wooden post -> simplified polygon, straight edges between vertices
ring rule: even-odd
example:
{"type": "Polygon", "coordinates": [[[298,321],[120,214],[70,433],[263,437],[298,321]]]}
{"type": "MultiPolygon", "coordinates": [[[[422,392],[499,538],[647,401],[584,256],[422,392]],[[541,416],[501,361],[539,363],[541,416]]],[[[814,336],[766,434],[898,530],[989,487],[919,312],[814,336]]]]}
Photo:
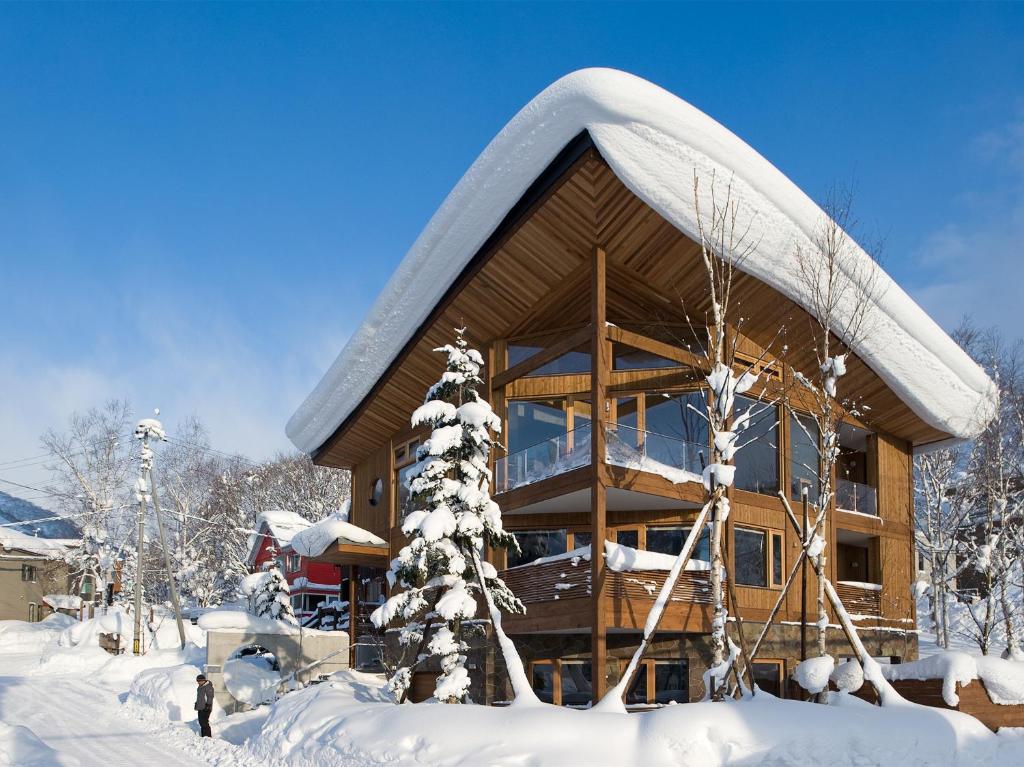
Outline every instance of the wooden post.
{"type": "Polygon", "coordinates": [[[591,585],[593,613],[591,641],[592,698],[595,704],[604,696],[607,686],[607,615],[605,601],[605,574],[604,545],[607,523],[605,453],[605,433],[607,388],[609,375],[609,354],[606,325],[606,253],[599,247],[595,247],[593,254],[593,267],[591,293],[592,316],[591,405],[591,450],[592,486],[591,585]]]}
{"type": "MultiPolygon", "coordinates": [[[[802,661],[807,660],[806,643],[807,619],[807,558],[802,556],[801,573],[801,629],[800,656],[802,661]]],[[[807,540],[809,523],[808,494],[807,488],[804,486],[802,493],[803,523],[801,547],[805,549],[807,540]]]]}
{"type": "Polygon", "coordinates": [[[358,571],[358,566],[354,565],[349,565],[349,587],[348,591],[349,613],[350,668],[354,670],[356,667],[356,650],[358,615],[357,585],[358,571]]]}

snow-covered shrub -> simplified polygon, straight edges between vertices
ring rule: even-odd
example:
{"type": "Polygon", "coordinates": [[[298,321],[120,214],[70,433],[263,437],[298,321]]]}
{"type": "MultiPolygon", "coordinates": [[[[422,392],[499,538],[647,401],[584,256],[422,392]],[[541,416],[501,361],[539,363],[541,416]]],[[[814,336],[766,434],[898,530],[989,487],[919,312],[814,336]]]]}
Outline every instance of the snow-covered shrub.
{"type": "Polygon", "coordinates": [[[794,678],[803,689],[812,694],[817,694],[825,690],[828,685],[830,677],[834,671],[835,665],[833,658],[828,654],[803,660],[797,667],[794,673],[794,678]]]}
{"type": "Polygon", "coordinates": [[[850,658],[845,662],[837,665],[830,678],[831,680],[841,692],[854,692],[860,689],[864,682],[864,675],[863,670],[859,662],[854,658],[850,658]]]}
{"type": "Polygon", "coordinates": [[[243,580],[242,589],[249,602],[250,612],[258,617],[284,621],[292,623],[296,622],[290,600],[290,590],[287,581],[276,566],[272,566],[266,570],[249,576],[243,580]]]}

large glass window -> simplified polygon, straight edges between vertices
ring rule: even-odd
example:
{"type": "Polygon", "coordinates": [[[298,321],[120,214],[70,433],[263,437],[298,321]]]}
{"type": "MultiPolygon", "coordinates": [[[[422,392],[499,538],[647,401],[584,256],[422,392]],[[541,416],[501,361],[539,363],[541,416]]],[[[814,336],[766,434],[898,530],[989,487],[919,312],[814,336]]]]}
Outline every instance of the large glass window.
{"type": "MultiPolygon", "coordinates": [[[[591,352],[584,347],[569,352],[536,368],[525,375],[529,377],[585,373],[590,372],[591,364],[591,352]]],[[[534,356],[541,351],[544,347],[510,344],[508,348],[508,366],[512,367],[534,356]]]]}
{"type": "Polygon", "coordinates": [[[819,467],[819,429],[816,420],[807,415],[793,413],[790,417],[790,471],[791,499],[801,501],[803,490],[807,489],[809,503],[814,504],[818,503],[819,493],[818,477],[819,467]]]}
{"type": "Polygon", "coordinates": [[[701,453],[706,450],[709,443],[707,422],[701,415],[705,407],[703,397],[698,391],[678,394],[649,393],[645,395],[645,454],[660,463],[698,473],[702,472],[701,453]]]}
{"type": "Polygon", "coordinates": [[[651,352],[642,350],[620,343],[613,343],[613,370],[620,370],[660,369],[665,368],[680,367],[682,363],[660,356],[651,352]]]}
{"type": "Polygon", "coordinates": [[[397,515],[401,520],[411,509],[412,494],[409,485],[412,476],[415,470],[419,467],[419,463],[412,463],[403,467],[397,471],[396,483],[397,515]]]}
{"type": "Polygon", "coordinates": [[[734,532],[734,563],[735,579],[737,584],[762,587],[767,586],[768,569],[767,564],[768,556],[766,535],[765,531],[758,531],[736,528],[734,532]]]}
{"type": "Polygon", "coordinates": [[[556,438],[565,437],[567,425],[565,401],[560,399],[533,401],[514,401],[508,405],[508,450],[511,455],[539,443],[556,438]]]}
{"type": "Polygon", "coordinates": [[[783,697],[782,677],[783,665],[781,661],[767,661],[752,663],[752,675],[755,683],[759,689],[779,698],[783,697]]]}
{"type": "MultiPolygon", "coordinates": [[[[673,556],[678,556],[690,531],[691,527],[648,527],[646,537],[646,550],[673,556]]],[[[710,529],[706,526],[699,539],[692,558],[707,562],[710,561],[710,529]]]]}
{"type": "Polygon", "coordinates": [[[749,412],[749,417],[738,436],[738,444],[743,447],[736,452],[734,462],[736,467],[735,485],[737,489],[766,494],[775,494],[779,489],[777,408],[744,396],[736,396],[733,416],[734,420],[749,412]]]}
{"type": "Polygon", "coordinates": [[[555,530],[520,531],[511,531],[519,545],[520,553],[508,552],[508,567],[514,567],[532,562],[541,558],[566,553],[566,529],[557,529],[555,530]]]}
{"type": "Polygon", "coordinates": [[[540,700],[547,703],[554,703],[555,681],[555,667],[553,662],[534,662],[531,668],[531,682],[535,693],[540,700]]]}
{"type": "Polygon", "coordinates": [[[592,699],[592,674],[590,661],[560,661],[560,676],[561,704],[569,706],[586,706],[592,699]]]}
{"type": "Polygon", "coordinates": [[[688,677],[688,665],[686,659],[674,659],[672,660],[647,660],[643,661],[636,678],[627,696],[626,702],[633,705],[654,704],[685,703],[689,701],[688,677]],[[649,682],[653,682],[653,691],[649,682]]]}
{"type": "Polygon", "coordinates": [[[875,488],[872,486],[869,462],[872,443],[875,438],[870,432],[843,422],[838,429],[838,440],[839,452],[836,468],[836,505],[839,509],[867,514],[877,514],[877,501],[875,488]]]}
{"type": "Polygon", "coordinates": [[[630,548],[637,549],[639,545],[639,535],[638,530],[634,529],[629,530],[618,530],[616,533],[616,542],[618,545],[625,546],[630,548]]]}

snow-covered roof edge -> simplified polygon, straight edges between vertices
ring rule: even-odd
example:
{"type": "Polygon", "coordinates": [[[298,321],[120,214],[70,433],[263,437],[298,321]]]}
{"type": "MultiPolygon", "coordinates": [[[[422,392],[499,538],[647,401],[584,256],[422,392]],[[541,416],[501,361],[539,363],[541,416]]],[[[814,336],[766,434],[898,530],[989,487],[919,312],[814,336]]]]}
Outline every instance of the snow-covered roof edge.
{"type": "MultiPolygon", "coordinates": [[[[753,240],[760,240],[756,255],[746,260],[742,269],[804,306],[808,303],[796,263],[798,251],[811,252],[811,240],[822,223],[823,211],[779,170],[722,125],[674,95],[636,76],[610,69],[583,69],[559,79],[527,104],[488,145],[435,213],[329,370],[288,421],[286,434],[299,449],[312,454],[326,441],[363,400],[511,208],[569,141],[585,129],[606,161],[625,186],[686,235],[696,238],[692,176],[729,178],[740,210],[757,212],[753,240]]],[[[883,271],[879,280],[883,287],[872,335],[855,351],[924,422],[957,438],[973,438],[994,415],[998,399],[996,387],[981,368],[883,271]]],[[[870,259],[858,247],[851,259],[870,259]]]]}

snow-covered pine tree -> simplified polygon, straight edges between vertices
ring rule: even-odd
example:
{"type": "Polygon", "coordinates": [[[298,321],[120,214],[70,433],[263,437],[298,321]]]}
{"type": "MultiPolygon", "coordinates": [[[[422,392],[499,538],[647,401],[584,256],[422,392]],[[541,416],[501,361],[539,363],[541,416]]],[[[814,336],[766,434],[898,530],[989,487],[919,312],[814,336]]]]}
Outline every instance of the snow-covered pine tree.
{"type": "Polygon", "coordinates": [[[475,591],[482,593],[507,665],[517,702],[536,700],[514,646],[501,629],[501,611],[521,613],[525,609],[500,578],[490,563],[482,561],[479,553],[485,544],[493,548],[517,548],[514,537],[503,530],[499,506],[490,498],[488,459],[493,443],[490,433],[500,431],[501,421],[478,393],[483,357],[464,340],[464,329],[456,330],[456,342],[435,350],[447,356],[447,367],[440,380],[429,389],[423,405],[412,415],[412,426],[430,425],[433,431],[418,452],[419,463],[410,479],[410,504],[401,527],[410,541],[400,552],[390,575],[403,590],[375,611],[370,619],[379,629],[399,619],[404,622],[400,635],[402,645],[418,647],[409,664],[394,669],[388,684],[398,701],[404,700],[415,667],[431,657],[439,658],[442,671],[435,688],[435,698],[451,704],[465,700],[470,685],[461,623],[476,613],[475,591]]]}
{"type": "Polygon", "coordinates": [[[290,600],[290,590],[287,581],[275,565],[259,574],[258,578],[253,579],[251,591],[249,596],[252,612],[259,617],[296,623],[290,600]]]}

